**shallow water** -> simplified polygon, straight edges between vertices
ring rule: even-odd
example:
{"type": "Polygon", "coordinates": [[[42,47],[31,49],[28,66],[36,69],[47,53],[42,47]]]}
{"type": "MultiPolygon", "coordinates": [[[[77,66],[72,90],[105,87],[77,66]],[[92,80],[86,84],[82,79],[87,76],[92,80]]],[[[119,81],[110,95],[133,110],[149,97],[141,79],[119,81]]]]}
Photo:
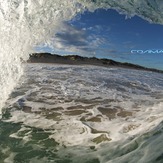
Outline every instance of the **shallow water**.
{"type": "Polygon", "coordinates": [[[56,163],[67,162],[95,163],[116,162],[120,163],[123,162],[163,162],[163,145],[162,141],[163,136],[162,131],[162,125],[163,115],[162,111],[163,105],[163,74],[158,73],[118,68],[105,68],[93,66],[74,66],[46,64],[27,64],[24,75],[19,84],[12,93],[6,104],[0,124],[0,149],[0,162],[15,162],[20,163],[29,162],[33,163],[38,162],[58,162],[56,163]]]}

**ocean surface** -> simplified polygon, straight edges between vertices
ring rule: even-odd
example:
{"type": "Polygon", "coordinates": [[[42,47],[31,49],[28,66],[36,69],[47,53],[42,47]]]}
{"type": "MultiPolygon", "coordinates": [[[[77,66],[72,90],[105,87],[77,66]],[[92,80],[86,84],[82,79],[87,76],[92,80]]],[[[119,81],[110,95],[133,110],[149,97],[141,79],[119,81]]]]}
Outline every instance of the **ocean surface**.
{"type": "Polygon", "coordinates": [[[3,110],[2,118],[0,121],[0,163],[156,163],[163,163],[163,74],[159,73],[136,70],[119,68],[107,68],[92,66],[79,66],[48,64],[25,64],[25,74],[21,78],[17,86],[10,95],[3,110]]]}

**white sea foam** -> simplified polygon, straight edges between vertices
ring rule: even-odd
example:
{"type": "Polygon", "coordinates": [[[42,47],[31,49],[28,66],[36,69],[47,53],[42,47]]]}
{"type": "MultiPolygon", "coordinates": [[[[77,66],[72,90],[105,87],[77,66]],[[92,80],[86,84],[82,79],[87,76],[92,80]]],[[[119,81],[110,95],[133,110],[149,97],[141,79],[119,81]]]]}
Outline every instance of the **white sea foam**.
{"type": "MultiPolygon", "coordinates": [[[[21,80],[22,86],[18,84],[18,88],[14,90],[6,104],[10,110],[11,116],[7,122],[19,123],[20,122],[30,128],[34,127],[49,130],[50,134],[49,138],[53,138],[62,145],[66,145],[69,147],[67,151],[72,151],[77,163],[86,159],[89,161],[90,157],[85,157],[87,150],[79,150],[83,147],[93,145],[97,146],[97,152],[88,155],[96,155],[102,163],[111,162],[154,162],[157,158],[159,162],[163,146],[162,143],[162,124],[158,125],[162,120],[162,99],[163,95],[162,82],[163,80],[161,74],[134,71],[119,69],[110,69],[91,67],[62,66],[42,65],[28,65],[27,70],[27,76],[21,80]],[[99,107],[118,110],[115,117],[108,117],[104,110],[100,113],[99,107]],[[108,139],[107,143],[98,144],[95,140],[103,133],[108,139]],[[74,115],[68,110],[73,111],[72,106],[78,106],[73,110],[84,110],[89,111],[74,115]],[[101,122],[91,121],[90,119],[100,116],[101,122]],[[127,115],[118,116],[122,108],[127,115]],[[74,148],[74,145],[79,145],[81,148],[74,148]],[[58,116],[49,114],[57,112],[58,116]]],[[[95,1],[75,0],[68,1],[64,0],[47,0],[0,0],[0,78],[0,111],[9,95],[19,80],[24,71],[21,62],[21,58],[25,60],[28,58],[28,54],[32,52],[34,46],[42,44],[53,46],[55,39],[52,38],[57,31],[62,28],[62,23],[72,19],[78,13],[88,10],[93,11],[97,8],[113,8],[129,16],[138,15],[154,23],[163,23],[163,3],[158,0],[132,1],[99,0],[95,1]]],[[[15,153],[11,152],[12,149],[6,148],[2,153],[7,153],[9,157],[3,160],[5,162],[14,162],[15,153]]],[[[41,160],[36,158],[31,159],[31,162],[45,162],[50,160],[45,157],[41,160]]],[[[30,132],[22,138],[24,142],[27,142],[31,140],[30,132]]],[[[9,136],[17,140],[21,138],[17,133],[13,133],[9,136]]],[[[65,151],[61,151],[60,155],[64,155],[65,151]]],[[[10,146],[10,141],[5,142],[10,146]]],[[[19,132],[24,129],[23,125],[19,132]]]]}
{"type": "MultiPolygon", "coordinates": [[[[120,162],[153,162],[160,159],[161,155],[161,150],[163,146],[161,142],[162,136],[162,125],[163,115],[162,110],[163,104],[162,99],[163,95],[162,82],[163,78],[162,74],[150,72],[124,69],[120,68],[105,68],[93,66],[75,66],[46,64],[26,64],[25,73],[20,80],[24,82],[14,90],[6,104],[8,110],[11,115],[8,119],[3,118],[4,123],[11,122],[15,124],[21,124],[21,128],[10,133],[10,138],[19,140],[24,146],[31,144],[32,150],[45,149],[50,149],[49,145],[45,146],[44,141],[55,141],[60,144],[51,148],[57,148],[57,155],[64,160],[67,155],[71,155],[71,162],[86,162],[98,158],[101,163],[120,162]],[[48,134],[44,137],[40,136],[43,134],[48,134]],[[40,146],[36,145],[38,140],[40,146]]],[[[39,160],[49,159],[48,156],[39,160]]],[[[31,156],[31,162],[36,161],[31,156]]]]}
{"type": "Polygon", "coordinates": [[[90,145],[94,144],[93,140],[102,134],[106,135],[110,142],[125,140],[131,137],[135,137],[151,130],[161,122],[163,118],[162,110],[163,104],[161,99],[163,95],[161,82],[162,78],[162,74],[140,71],[115,68],[103,68],[92,66],[70,66],[43,64],[28,64],[26,70],[26,74],[23,79],[24,83],[19,87],[18,91],[24,93],[22,95],[14,97],[15,91],[8,102],[8,105],[11,105],[22,110],[14,109],[11,113],[12,117],[6,121],[19,122],[23,122],[25,125],[45,129],[50,129],[53,131],[50,138],[54,138],[57,142],[68,146],[79,145],[90,145]],[[88,120],[94,117],[100,117],[101,121],[90,121],[88,120]],[[73,110],[84,110],[80,113],[76,112],[73,116],[73,110]],[[61,120],[57,120],[55,115],[56,111],[61,120]],[[31,108],[31,110],[26,111],[26,107],[31,108]],[[51,118],[47,117],[52,114],[51,118]],[[81,120],[81,118],[85,118],[85,120],[81,120]],[[100,110],[99,108],[105,108],[100,110]],[[62,108],[58,110],[57,108],[62,108]]]}
{"type": "Polygon", "coordinates": [[[28,54],[32,52],[33,47],[37,45],[44,44],[51,46],[54,44],[55,38],[52,38],[57,30],[62,28],[62,23],[65,21],[71,20],[77,13],[81,13],[86,10],[93,11],[98,8],[112,8],[116,9],[120,12],[124,13],[130,16],[136,15],[136,14],[150,21],[157,23],[163,23],[163,11],[162,13],[163,3],[160,1],[153,1],[149,0],[143,1],[125,1],[121,0],[117,2],[114,0],[107,1],[103,0],[91,1],[93,0],[84,1],[86,0],[73,0],[69,1],[65,0],[55,0],[55,2],[52,0],[34,0],[36,1],[28,0],[0,0],[0,46],[1,44],[0,51],[0,108],[2,108],[11,91],[15,86],[23,72],[21,62],[21,58],[25,60],[28,58],[28,54]]]}

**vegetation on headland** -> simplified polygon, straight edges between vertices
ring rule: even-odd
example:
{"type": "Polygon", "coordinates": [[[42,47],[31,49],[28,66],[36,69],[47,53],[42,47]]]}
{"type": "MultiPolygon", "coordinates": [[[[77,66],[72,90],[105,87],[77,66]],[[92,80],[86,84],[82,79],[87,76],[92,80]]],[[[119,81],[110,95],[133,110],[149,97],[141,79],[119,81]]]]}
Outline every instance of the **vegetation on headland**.
{"type": "Polygon", "coordinates": [[[119,62],[109,59],[101,59],[93,57],[87,58],[89,57],[84,57],[76,55],[72,55],[62,56],[56,54],[44,53],[34,53],[29,55],[29,60],[26,62],[31,63],[54,63],[61,64],[78,65],[91,65],[107,67],[117,67],[128,68],[140,70],[143,70],[156,72],[163,73],[163,71],[151,68],[147,68],[142,66],[129,63],[125,63],[119,62]]]}

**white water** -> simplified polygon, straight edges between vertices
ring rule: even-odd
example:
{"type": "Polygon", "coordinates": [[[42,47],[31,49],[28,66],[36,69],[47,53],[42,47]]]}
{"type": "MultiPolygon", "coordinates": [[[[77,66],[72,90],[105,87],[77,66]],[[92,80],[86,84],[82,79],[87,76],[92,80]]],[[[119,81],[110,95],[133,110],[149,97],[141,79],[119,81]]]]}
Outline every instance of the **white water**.
{"type": "Polygon", "coordinates": [[[62,27],[62,22],[70,20],[78,13],[80,13],[87,9],[91,11],[97,8],[114,8],[127,15],[132,16],[136,14],[152,22],[163,23],[163,5],[162,1],[156,0],[157,1],[152,0],[140,1],[137,0],[133,1],[121,0],[117,2],[116,0],[110,0],[108,3],[104,0],[93,1],[89,0],[49,0],[0,0],[0,110],[4,106],[5,102],[12,90],[16,85],[19,79],[23,72],[20,58],[23,58],[25,61],[28,57],[28,54],[32,52],[33,47],[40,43],[44,43],[53,46],[53,42],[51,38],[58,29],[62,27]]]}
{"type": "MultiPolygon", "coordinates": [[[[6,140],[14,139],[11,141],[21,140],[20,147],[23,143],[23,151],[31,141],[33,146],[32,153],[36,148],[35,144],[39,143],[39,147],[45,151],[53,151],[54,145],[51,150],[49,145],[42,144],[44,140],[41,136],[43,131],[49,134],[47,139],[55,141],[59,143],[58,149],[58,153],[62,160],[66,160],[68,154],[74,163],[78,162],[85,163],[95,158],[99,159],[101,163],[112,162],[122,163],[129,162],[152,163],[156,160],[162,160],[162,153],[163,144],[161,140],[163,136],[162,127],[162,123],[163,115],[162,111],[163,103],[162,99],[163,95],[163,75],[159,73],[119,68],[107,68],[92,66],[81,66],[42,64],[26,64],[25,73],[22,77],[23,84],[18,86],[12,93],[9,100],[7,100],[10,117],[6,119],[3,116],[3,122],[12,127],[9,131],[9,136],[6,140]],[[33,128],[38,129],[38,137],[34,138],[33,128]],[[12,125],[22,125],[15,131],[12,125]],[[95,146],[96,149],[91,151],[89,150],[90,146],[95,146]],[[100,143],[97,141],[100,136],[104,136],[100,143]],[[63,150],[62,146],[67,146],[63,150]]],[[[17,144],[13,149],[8,140],[3,143],[10,147],[9,151],[10,155],[8,159],[17,158],[14,148],[18,148],[17,144]]],[[[33,156],[31,162],[40,162],[40,161],[49,162],[38,157],[38,161],[34,160],[33,156]]],[[[27,159],[29,159],[30,155],[27,155],[27,159]]],[[[57,158],[54,156],[53,161],[57,158]]],[[[18,152],[20,156],[22,152],[18,152]]],[[[3,129],[5,127],[1,125],[3,129]]],[[[29,152],[27,148],[27,153],[29,152]]]]}
{"type": "Polygon", "coordinates": [[[15,86],[23,72],[20,58],[26,60],[28,57],[28,53],[32,52],[32,48],[37,44],[44,42],[45,43],[50,43],[50,38],[62,21],[68,20],[72,18],[76,13],[80,11],[80,6],[76,7],[75,1],[67,2],[69,1],[59,1],[61,0],[49,1],[17,0],[11,0],[13,1],[7,0],[5,1],[1,0],[0,3],[0,63],[0,108],[4,107],[4,103],[15,86]]]}

